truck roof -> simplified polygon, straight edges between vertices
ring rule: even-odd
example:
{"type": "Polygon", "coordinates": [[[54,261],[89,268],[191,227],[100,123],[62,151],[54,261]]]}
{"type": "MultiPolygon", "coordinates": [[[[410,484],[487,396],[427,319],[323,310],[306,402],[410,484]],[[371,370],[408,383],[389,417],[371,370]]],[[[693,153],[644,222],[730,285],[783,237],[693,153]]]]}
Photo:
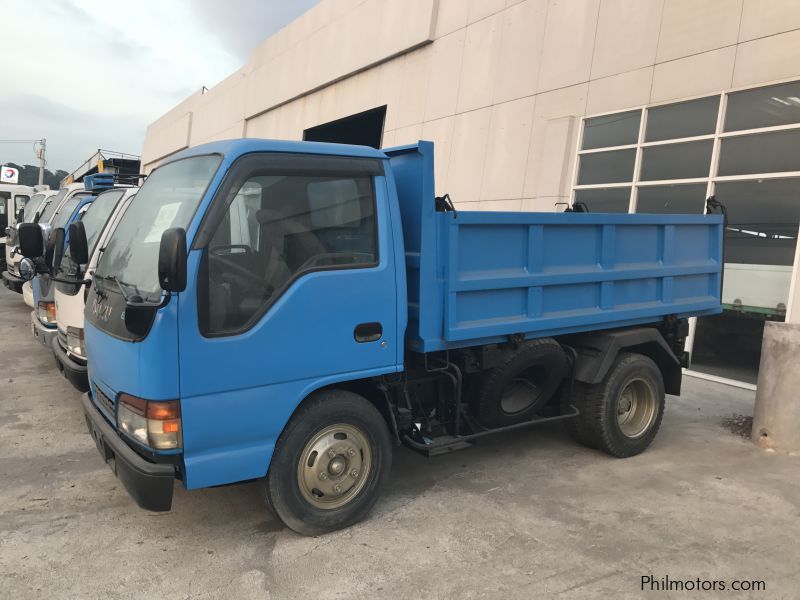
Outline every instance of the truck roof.
{"type": "Polygon", "coordinates": [[[318,142],[245,138],[239,139],[217,141],[199,145],[180,152],[168,160],[164,164],[187,157],[212,153],[218,153],[228,157],[233,157],[252,152],[272,152],[318,154],[353,157],[387,159],[386,154],[382,151],[371,147],[365,146],[318,142]]]}

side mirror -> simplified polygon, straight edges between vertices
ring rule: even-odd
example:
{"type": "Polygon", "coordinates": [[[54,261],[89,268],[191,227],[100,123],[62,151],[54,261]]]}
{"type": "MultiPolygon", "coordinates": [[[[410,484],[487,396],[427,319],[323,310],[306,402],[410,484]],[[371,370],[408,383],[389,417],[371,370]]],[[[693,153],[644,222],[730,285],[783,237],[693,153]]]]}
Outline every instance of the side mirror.
{"type": "MultiPolygon", "coordinates": [[[[84,223],[80,220],[73,223],[69,226],[69,239],[70,255],[75,262],[80,265],[88,263],[89,259],[88,252],[88,243],[84,223]]],[[[62,248],[63,246],[63,237],[62,239],[62,248]]]]}
{"type": "Polygon", "coordinates": [[[187,264],[186,231],[181,228],[171,228],[164,231],[161,238],[158,261],[158,275],[161,288],[168,292],[180,292],[185,290],[187,282],[187,264]]]}
{"type": "Polygon", "coordinates": [[[23,256],[29,258],[36,258],[41,257],[44,253],[44,244],[42,231],[38,224],[30,223],[21,223],[18,229],[19,243],[18,245],[23,256]]]}
{"type": "Polygon", "coordinates": [[[32,280],[36,274],[36,268],[34,263],[32,259],[26,257],[21,260],[18,266],[20,276],[23,280],[28,281],[32,280]]]}
{"type": "Polygon", "coordinates": [[[51,268],[54,273],[58,270],[63,259],[64,251],[65,232],[63,228],[56,228],[53,233],[54,243],[52,257],[51,268]]]}

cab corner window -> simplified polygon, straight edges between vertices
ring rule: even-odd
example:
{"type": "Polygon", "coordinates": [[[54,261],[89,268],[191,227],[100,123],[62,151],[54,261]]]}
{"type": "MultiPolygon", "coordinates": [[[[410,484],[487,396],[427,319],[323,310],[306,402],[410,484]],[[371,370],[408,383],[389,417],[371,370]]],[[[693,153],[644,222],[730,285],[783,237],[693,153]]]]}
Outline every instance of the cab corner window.
{"type": "Polygon", "coordinates": [[[322,270],[362,268],[377,265],[375,198],[372,176],[361,174],[336,174],[328,170],[315,172],[311,169],[289,170],[287,175],[267,166],[248,170],[223,195],[229,202],[205,250],[204,280],[199,301],[201,323],[206,334],[236,333],[252,323],[296,280],[306,273],[322,270]]]}

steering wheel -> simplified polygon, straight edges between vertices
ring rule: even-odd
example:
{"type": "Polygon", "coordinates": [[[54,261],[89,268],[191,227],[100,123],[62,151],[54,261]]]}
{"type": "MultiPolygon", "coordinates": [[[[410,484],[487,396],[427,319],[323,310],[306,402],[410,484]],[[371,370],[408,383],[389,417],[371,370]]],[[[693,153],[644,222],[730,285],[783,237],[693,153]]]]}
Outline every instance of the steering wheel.
{"type": "Polygon", "coordinates": [[[233,250],[244,250],[243,254],[248,254],[252,253],[252,249],[248,245],[242,244],[233,244],[227,245],[216,246],[209,251],[215,256],[219,257],[223,257],[228,256],[234,254],[240,254],[237,252],[233,252],[233,250]]]}
{"type": "Polygon", "coordinates": [[[237,275],[249,281],[262,284],[260,275],[249,270],[230,258],[233,254],[238,254],[230,251],[238,248],[244,250],[243,254],[253,254],[252,250],[249,246],[242,244],[235,244],[231,245],[217,246],[209,249],[209,253],[237,275]]]}
{"type": "MultiPolygon", "coordinates": [[[[358,259],[358,254],[356,253],[329,252],[314,255],[308,259],[298,268],[296,272],[299,273],[315,266],[325,259],[336,259],[347,258],[358,259]]],[[[356,263],[356,260],[352,261],[356,263]]]]}

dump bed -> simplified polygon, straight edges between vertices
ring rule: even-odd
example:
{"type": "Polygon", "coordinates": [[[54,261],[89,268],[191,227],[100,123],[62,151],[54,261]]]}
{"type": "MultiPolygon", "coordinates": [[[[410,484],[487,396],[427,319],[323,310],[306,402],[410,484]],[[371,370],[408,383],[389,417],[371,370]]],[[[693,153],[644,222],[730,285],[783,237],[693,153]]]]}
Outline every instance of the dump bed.
{"type": "Polygon", "coordinates": [[[427,141],[415,145],[387,150],[398,194],[405,242],[409,316],[405,342],[409,350],[427,352],[497,342],[517,333],[532,338],[656,322],[668,314],[683,317],[720,313],[723,222],[720,215],[654,215],[636,214],[489,212],[477,211],[435,212],[433,169],[433,145],[427,141]]]}

